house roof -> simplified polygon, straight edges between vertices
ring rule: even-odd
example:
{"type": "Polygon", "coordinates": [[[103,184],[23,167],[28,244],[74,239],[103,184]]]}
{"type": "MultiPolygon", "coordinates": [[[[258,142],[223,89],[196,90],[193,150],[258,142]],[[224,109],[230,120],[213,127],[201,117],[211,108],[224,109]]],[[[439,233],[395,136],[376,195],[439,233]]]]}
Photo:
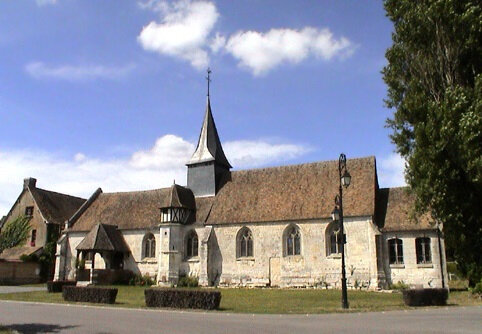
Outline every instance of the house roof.
{"type": "MultiPolygon", "coordinates": [[[[328,218],[334,206],[334,199],[338,191],[338,160],[305,164],[230,172],[230,177],[216,196],[195,198],[196,212],[196,221],[208,224],[258,222],[268,222],[305,219],[328,218]]],[[[121,229],[138,229],[156,226],[159,222],[159,208],[165,203],[171,201],[173,187],[154,190],[119,193],[100,193],[72,225],[71,231],[89,231],[95,225],[99,223],[116,225],[121,229]]],[[[373,216],[375,211],[376,165],[374,157],[347,160],[347,167],[352,176],[352,183],[348,189],[344,190],[344,212],[346,216],[373,216]]],[[[190,191],[184,187],[176,186],[177,191],[190,191]]]]}
{"type": "Polygon", "coordinates": [[[27,246],[19,246],[21,247],[16,247],[5,249],[0,255],[0,260],[9,261],[19,261],[21,255],[30,255],[36,253],[38,256],[43,248],[42,246],[33,247],[27,246]]]}
{"type": "Polygon", "coordinates": [[[421,215],[416,215],[414,210],[415,204],[415,197],[413,193],[411,193],[409,187],[398,187],[394,188],[380,188],[377,197],[377,208],[376,219],[378,224],[382,231],[386,232],[393,231],[408,231],[434,229],[433,220],[428,212],[421,215]]]}
{"type": "MultiPolygon", "coordinates": [[[[228,181],[220,190],[216,196],[212,209],[207,221],[207,224],[281,221],[322,218],[329,217],[334,207],[334,200],[339,188],[338,161],[327,161],[304,164],[232,172],[228,181]]],[[[352,177],[351,185],[343,193],[344,216],[374,216],[375,202],[376,176],[376,164],[374,156],[347,160],[347,167],[352,177]]]]}
{"type": "Polygon", "coordinates": [[[62,224],[71,217],[86,200],[85,199],[59,193],[34,187],[28,187],[43,216],[49,223],[62,224]]]}
{"type": "Polygon", "coordinates": [[[222,165],[226,166],[228,168],[232,168],[225,155],[218,134],[214,120],[212,115],[209,95],[207,99],[206,111],[201,130],[196,150],[187,164],[188,165],[212,161],[215,161],[222,165]]]}
{"type": "Polygon", "coordinates": [[[119,231],[115,225],[97,224],[90,231],[85,237],[79,244],[75,249],[82,251],[82,250],[105,251],[129,252],[129,248],[126,243],[122,235],[119,231]]]}

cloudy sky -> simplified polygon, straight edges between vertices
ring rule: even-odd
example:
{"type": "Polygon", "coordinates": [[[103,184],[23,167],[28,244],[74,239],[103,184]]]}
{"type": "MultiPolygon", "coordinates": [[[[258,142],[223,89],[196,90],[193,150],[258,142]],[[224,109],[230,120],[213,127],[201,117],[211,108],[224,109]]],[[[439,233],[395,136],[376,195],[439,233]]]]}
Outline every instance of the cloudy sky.
{"type": "Polygon", "coordinates": [[[106,191],[120,191],[157,188],[186,182],[185,163],[193,152],[204,114],[206,97],[206,67],[212,68],[211,102],[216,123],[228,158],[235,169],[239,169],[337,159],[341,151],[349,157],[376,156],[380,186],[403,186],[403,162],[394,152],[384,121],[392,113],[382,104],[387,90],[379,73],[385,63],[384,52],[390,44],[391,24],[384,15],[381,1],[301,0],[197,0],[163,1],[157,0],[17,0],[0,2],[0,216],[6,214],[21,190],[23,177],[37,177],[39,187],[85,197],[99,187],[106,191]]]}

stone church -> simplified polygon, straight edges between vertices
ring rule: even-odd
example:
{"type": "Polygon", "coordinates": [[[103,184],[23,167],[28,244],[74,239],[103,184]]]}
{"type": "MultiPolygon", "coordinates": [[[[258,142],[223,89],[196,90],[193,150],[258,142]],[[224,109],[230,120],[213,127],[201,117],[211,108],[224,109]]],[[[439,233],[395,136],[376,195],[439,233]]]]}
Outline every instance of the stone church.
{"type": "Polygon", "coordinates": [[[143,191],[105,193],[99,188],[66,223],[58,243],[55,278],[59,280],[70,279],[95,281],[103,271],[130,270],[137,274],[150,275],[160,285],[175,285],[181,276],[195,276],[201,286],[298,287],[315,286],[340,289],[341,267],[340,241],[345,240],[346,269],[348,286],[354,288],[377,289],[401,282],[412,286],[441,287],[447,279],[443,235],[428,215],[417,216],[413,214],[413,199],[406,188],[379,188],[375,157],[348,159],[346,165],[352,178],[351,185],[343,193],[344,225],[344,239],[339,234],[337,223],[332,221],[331,215],[339,184],[338,161],[325,161],[267,168],[231,171],[232,167],[223,150],[214,121],[208,96],[206,109],[197,147],[187,165],[187,187],[175,184],[168,188],[143,191]],[[80,278],[79,263],[91,270],[80,278]]]}

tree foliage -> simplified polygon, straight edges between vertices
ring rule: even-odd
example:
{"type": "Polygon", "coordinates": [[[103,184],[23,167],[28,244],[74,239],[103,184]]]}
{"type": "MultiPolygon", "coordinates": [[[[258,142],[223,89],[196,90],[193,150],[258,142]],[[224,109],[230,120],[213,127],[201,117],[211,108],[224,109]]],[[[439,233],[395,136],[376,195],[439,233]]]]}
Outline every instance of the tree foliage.
{"type": "Polygon", "coordinates": [[[27,240],[30,230],[29,218],[24,216],[18,216],[17,218],[9,222],[4,226],[0,235],[0,254],[5,249],[11,248],[19,245],[23,243],[27,240]]]}
{"type": "Polygon", "coordinates": [[[394,24],[393,44],[386,52],[388,64],[383,70],[384,80],[388,86],[387,107],[395,109],[393,117],[387,120],[387,126],[392,129],[391,138],[400,154],[406,159],[406,179],[417,196],[417,211],[421,212],[429,208],[434,218],[443,224],[447,247],[451,249],[455,258],[472,285],[480,280],[482,273],[481,253],[482,245],[481,211],[482,207],[482,76],[481,72],[482,48],[482,14],[480,1],[460,0],[423,0],[417,1],[385,0],[384,4],[387,15],[394,24]]]}

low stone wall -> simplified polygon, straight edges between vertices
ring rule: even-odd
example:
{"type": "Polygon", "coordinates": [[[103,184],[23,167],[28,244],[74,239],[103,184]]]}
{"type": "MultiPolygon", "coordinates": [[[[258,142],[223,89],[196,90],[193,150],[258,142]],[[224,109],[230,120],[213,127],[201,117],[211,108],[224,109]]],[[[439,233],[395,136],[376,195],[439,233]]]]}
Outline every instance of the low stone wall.
{"type": "Polygon", "coordinates": [[[29,284],[40,283],[41,279],[39,275],[40,273],[40,264],[33,262],[8,262],[0,262],[0,284],[5,285],[12,285],[29,284]]]}

